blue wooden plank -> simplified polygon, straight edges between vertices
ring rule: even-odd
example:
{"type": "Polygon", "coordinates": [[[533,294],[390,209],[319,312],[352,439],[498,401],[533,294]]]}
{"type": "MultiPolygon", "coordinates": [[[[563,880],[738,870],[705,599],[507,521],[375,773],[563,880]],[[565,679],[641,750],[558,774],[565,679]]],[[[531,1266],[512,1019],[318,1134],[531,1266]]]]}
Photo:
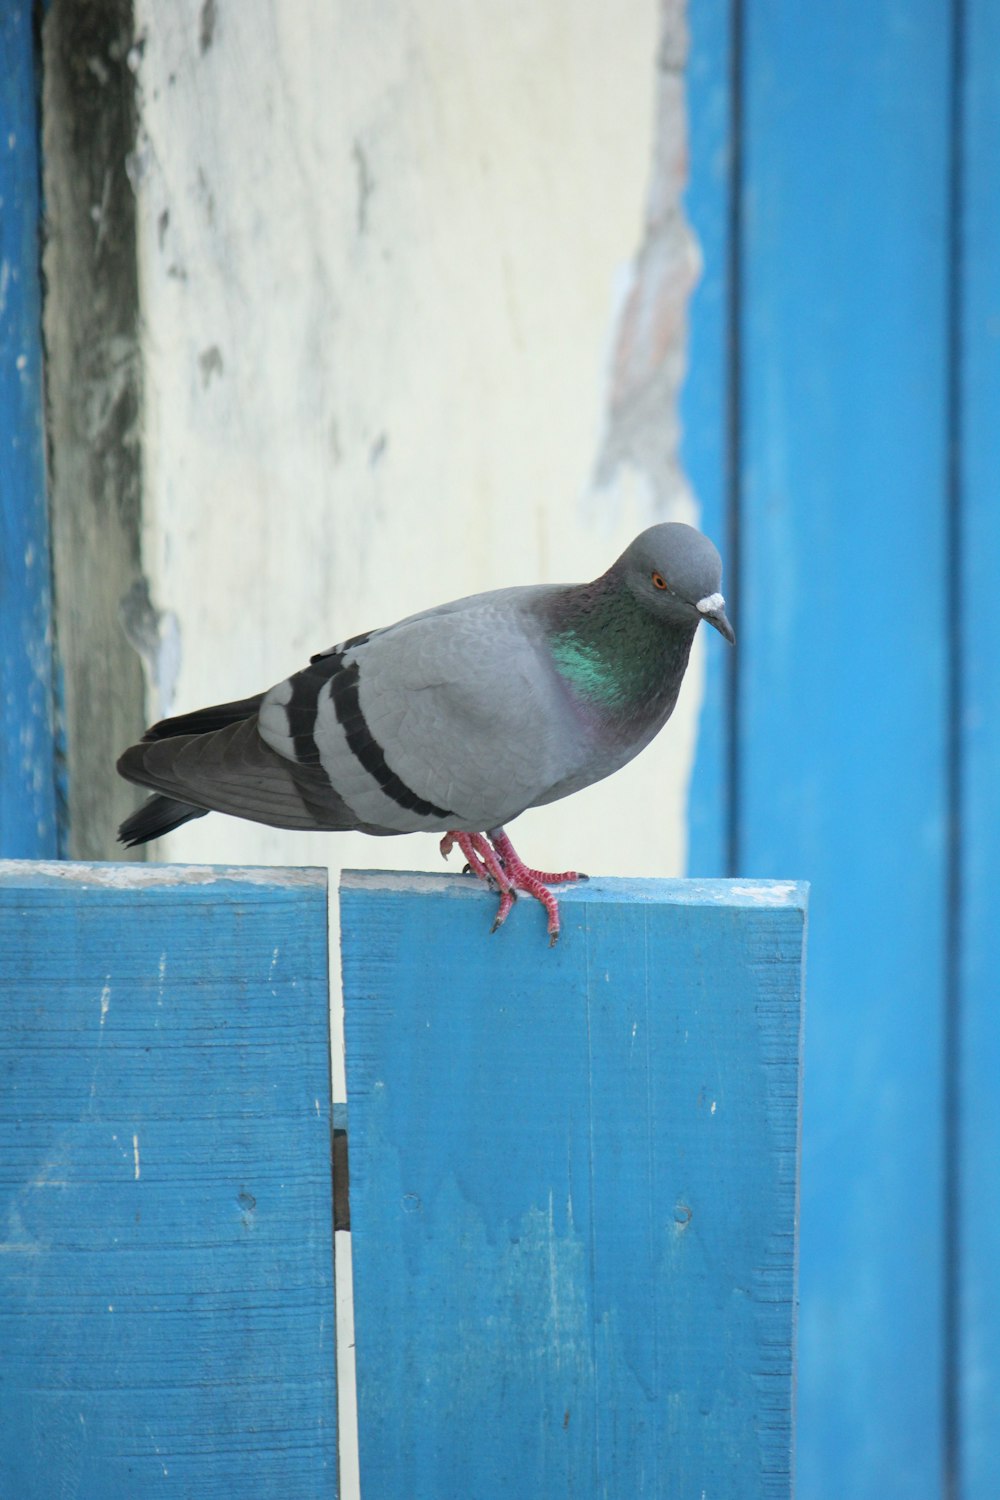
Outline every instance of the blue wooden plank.
{"type": "MultiPolygon", "coordinates": [[[[686,378],[681,397],[682,461],[699,506],[701,527],[722,550],[726,569],[724,583],[730,617],[738,627],[736,561],[729,548],[731,471],[730,418],[731,203],[733,166],[732,7],[730,0],[692,0],[689,9],[690,45],[687,69],[687,93],[690,173],[684,208],[699,245],[703,269],[690,303],[686,378]]],[[[736,669],[733,652],[706,652],[705,691],[688,803],[689,873],[719,876],[727,871],[729,824],[729,674],[736,669]]]]}
{"type": "Polygon", "coordinates": [[[31,0],[10,0],[0,10],[0,854],[13,857],[45,857],[57,854],[56,781],[53,716],[50,560],[46,502],[41,355],[39,176],[31,0]]]}
{"type": "Polygon", "coordinates": [[[749,875],[789,872],[809,877],[814,895],[803,1173],[799,1475],[802,1498],[938,1497],[942,1470],[944,1281],[942,1040],[947,820],[947,524],[949,7],[902,0],[846,0],[842,5],[806,7],[752,0],[745,6],[741,366],[740,871],[749,875]]]}
{"type": "Polygon", "coordinates": [[[1000,1473],[1000,1117],[996,1099],[1000,1074],[1000,1009],[997,1004],[995,893],[1000,885],[1000,517],[1000,21],[1000,8],[990,0],[966,0],[962,137],[964,164],[960,306],[962,310],[959,427],[961,440],[962,550],[959,599],[963,660],[961,917],[961,1034],[958,1101],[960,1134],[959,1337],[961,1411],[959,1419],[961,1494],[964,1500],[993,1500],[1000,1473]]]}
{"type": "Polygon", "coordinates": [[[145,1495],[330,1497],[336,1483],[325,872],[2,862],[0,866],[0,1328],[0,1494],[21,1500],[130,1500],[145,1495]]]}
{"type": "Polygon", "coordinates": [[[674,1495],[790,1496],[798,1107],[804,900],[801,886],[602,880],[561,895],[564,927],[558,950],[546,949],[540,912],[520,909],[494,938],[487,934],[493,904],[485,892],[456,877],[347,873],[341,887],[361,1476],[365,1500],[455,1500],[504,1494],[623,1500],[674,1495]]]}

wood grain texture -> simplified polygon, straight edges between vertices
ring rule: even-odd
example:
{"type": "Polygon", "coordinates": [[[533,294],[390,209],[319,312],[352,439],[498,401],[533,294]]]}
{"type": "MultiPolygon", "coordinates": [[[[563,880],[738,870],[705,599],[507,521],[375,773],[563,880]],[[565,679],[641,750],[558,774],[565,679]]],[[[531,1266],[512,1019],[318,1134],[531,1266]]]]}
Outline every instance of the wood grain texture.
{"type": "Polygon", "coordinates": [[[21,1500],[140,1500],[147,1495],[331,1497],[336,1485],[325,872],[106,865],[38,865],[3,862],[0,866],[0,1360],[0,1494],[21,1500]]]}
{"type": "Polygon", "coordinates": [[[51,616],[50,558],[45,480],[41,334],[39,171],[32,5],[25,0],[11,0],[0,9],[0,854],[13,857],[52,857],[58,853],[51,616]]]}
{"type": "Polygon", "coordinates": [[[341,888],[362,1487],[366,1500],[456,1500],[505,1494],[624,1500],[667,1495],[789,1496],[790,1475],[804,891],[792,885],[607,880],[562,895],[563,938],[552,953],[545,947],[543,915],[522,902],[497,936],[488,935],[494,899],[460,878],[348,873],[341,888]]]}
{"type": "Polygon", "coordinates": [[[997,1004],[996,891],[1000,882],[1000,596],[1000,419],[1000,70],[1000,9],[988,0],[967,0],[964,10],[962,149],[964,167],[961,270],[960,470],[962,545],[960,584],[963,713],[961,727],[960,1026],[958,1108],[959,1144],[958,1309],[959,1445],[962,1500],[993,1500],[1000,1481],[1000,1106],[1000,1008],[997,1004]]]}

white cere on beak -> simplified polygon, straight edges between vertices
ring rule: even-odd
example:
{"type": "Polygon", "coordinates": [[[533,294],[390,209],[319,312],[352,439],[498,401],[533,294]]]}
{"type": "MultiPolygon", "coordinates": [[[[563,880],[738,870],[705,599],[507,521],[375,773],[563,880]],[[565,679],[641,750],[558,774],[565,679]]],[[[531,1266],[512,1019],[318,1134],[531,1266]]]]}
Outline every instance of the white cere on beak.
{"type": "Polygon", "coordinates": [[[708,615],[716,612],[724,608],[725,602],[724,596],[720,593],[714,593],[697,601],[696,606],[697,610],[704,615],[708,615]]]}

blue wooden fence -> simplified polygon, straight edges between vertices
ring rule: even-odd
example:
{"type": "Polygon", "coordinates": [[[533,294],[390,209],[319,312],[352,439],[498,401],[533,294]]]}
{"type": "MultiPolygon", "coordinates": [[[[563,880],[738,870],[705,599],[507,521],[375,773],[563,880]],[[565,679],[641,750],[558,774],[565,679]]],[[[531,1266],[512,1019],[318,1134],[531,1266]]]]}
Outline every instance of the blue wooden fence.
{"type": "Polygon", "coordinates": [[[690,214],[706,255],[706,275],[693,304],[685,454],[709,531],[724,540],[740,648],[731,660],[713,659],[693,797],[693,871],[763,876],[799,872],[813,883],[803,1187],[799,1474],[802,1500],[927,1500],[940,1495],[993,1500],[1000,1472],[1000,1130],[1000,1024],[992,946],[992,894],[1000,874],[1000,506],[1000,9],[989,0],[849,0],[838,6],[801,6],[767,0],[692,0],[690,214]]]}
{"type": "Polygon", "coordinates": [[[11,857],[45,857],[57,854],[56,758],[54,729],[50,563],[44,456],[40,272],[39,161],[31,0],[6,0],[0,11],[0,852],[11,857]]]}
{"type": "MultiPolygon", "coordinates": [[[[456,1500],[504,1493],[633,1499],[670,1493],[790,1496],[791,1475],[804,909],[802,888],[774,883],[600,882],[564,896],[564,940],[551,954],[533,908],[490,939],[487,893],[455,877],[347,876],[342,908],[351,1128],[363,1500],[456,1500]]],[[[149,1495],[332,1497],[336,1489],[333,1272],[325,880],[323,872],[0,862],[0,1495],[16,1500],[140,1500],[149,1495]]]]}
{"type": "Polygon", "coordinates": [[[0,864],[0,1471],[3,1500],[144,1500],[148,1496],[331,1498],[336,1485],[326,872],[52,864],[0,864]]]}
{"type": "Polygon", "coordinates": [[[457,1500],[504,1495],[636,1500],[642,1496],[790,1496],[790,1473],[804,893],[800,887],[765,883],[601,881],[561,895],[565,932],[557,950],[547,950],[539,911],[520,908],[496,937],[487,936],[491,905],[482,889],[456,878],[351,873],[341,887],[361,1479],[364,1500],[457,1500]]]}

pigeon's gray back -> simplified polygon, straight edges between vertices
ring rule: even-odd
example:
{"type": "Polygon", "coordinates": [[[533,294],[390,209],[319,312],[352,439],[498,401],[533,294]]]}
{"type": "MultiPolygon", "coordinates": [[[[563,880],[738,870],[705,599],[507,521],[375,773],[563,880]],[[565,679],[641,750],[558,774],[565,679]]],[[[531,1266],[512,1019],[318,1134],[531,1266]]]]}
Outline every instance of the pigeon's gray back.
{"type": "Polygon", "coordinates": [[[397,833],[454,829],[476,831],[501,825],[547,797],[553,787],[579,771],[592,751],[592,740],[558,677],[549,650],[541,612],[561,590],[538,586],[472,596],[410,617],[318,658],[334,668],[316,696],[311,748],[306,744],[293,711],[298,674],[270,691],[261,704],[258,729],[268,745],[288,759],[315,759],[338,794],[366,826],[397,833]]]}

